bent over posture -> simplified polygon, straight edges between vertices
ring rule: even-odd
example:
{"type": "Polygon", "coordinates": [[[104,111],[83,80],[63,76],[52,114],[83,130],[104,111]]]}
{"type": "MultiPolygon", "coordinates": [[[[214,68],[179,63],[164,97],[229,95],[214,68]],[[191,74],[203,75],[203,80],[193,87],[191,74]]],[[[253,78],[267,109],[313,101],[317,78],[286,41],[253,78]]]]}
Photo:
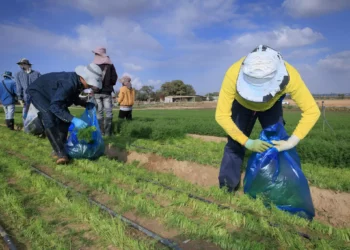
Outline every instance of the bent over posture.
{"type": "Polygon", "coordinates": [[[283,59],[280,53],[265,45],[260,45],[249,54],[232,65],[227,71],[222,84],[217,105],[215,118],[218,123],[225,131],[228,135],[228,143],[226,144],[219,174],[219,182],[220,188],[226,187],[229,192],[239,189],[241,173],[241,168],[246,148],[254,152],[262,152],[273,146],[279,151],[289,150],[297,145],[301,139],[305,137],[316,123],[320,115],[320,111],[313,97],[304,83],[297,70],[283,59]],[[284,122],[283,117],[282,100],[288,92],[302,111],[302,117],[290,138],[286,141],[274,141],[274,146],[268,143],[260,140],[249,139],[250,135],[257,118],[263,129],[278,122],[284,122]]]}
{"type": "Polygon", "coordinates": [[[44,125],[45,131],[53,149],[53,156],[57,164],[66,164],[69,160],[64,148],[64,144],[67,138],[68,130],[70,123],[73,123],[76,129],[86,128],[87,124],[84,121],[71,115],[68,109],[72,104],[79,105],[89,108],[93,108],[94,104],[81,100],[79,96],[83,89],[91,88],[97,91],[102,87],[102,72],[99,66],[92,63],[87,66],[78,66],[75,70],[75,72],[68,72],[50,73],[43,75],[35,81],[29,86],[28,91],[32,99],[32,103],[39,111],[38,115],[44,125]]]}

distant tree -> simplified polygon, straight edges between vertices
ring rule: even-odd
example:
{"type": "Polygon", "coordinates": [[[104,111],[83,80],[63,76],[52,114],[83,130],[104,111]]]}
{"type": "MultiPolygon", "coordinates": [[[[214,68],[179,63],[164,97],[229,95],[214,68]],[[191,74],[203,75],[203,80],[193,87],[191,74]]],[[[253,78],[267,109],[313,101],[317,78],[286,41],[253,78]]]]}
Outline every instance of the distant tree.
{"type": "Polygon", "coordinates": [[[153,98],[154,93],[153,89],[154,91],[154,86],[142,86],[140,90],[136,93],[136,99],[142,101],[146,101],[152,98],[153,98]]]}
{"type": "Polygon", "coordinates": [[[345,98],[345,94],[338,94],[338,98],[340,99],[344,99],[345,98]]]}
{"type": "Polygon", "coordinates": [[[184,82],[180,80],[174,80],[170,82],[165,82],[165,83],[161,85],[161,91],[165,96],[178,95],[195,95],[196,93],[192,85],[186,84],[184,84],[184,82]]]}

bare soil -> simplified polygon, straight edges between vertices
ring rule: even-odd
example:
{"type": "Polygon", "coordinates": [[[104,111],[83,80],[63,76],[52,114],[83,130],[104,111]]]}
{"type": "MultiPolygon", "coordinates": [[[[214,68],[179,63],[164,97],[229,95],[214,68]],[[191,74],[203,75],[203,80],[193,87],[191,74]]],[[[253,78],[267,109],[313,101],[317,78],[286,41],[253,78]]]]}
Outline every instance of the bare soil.
{"type": "MultiPolygon", "coordinates": [[[[349,107],[350,109],[350,99],[331,99],[329,100],[324,100],[324,106],[329,107],[349,107]]],[[[296,105],[296,103],[292,100],[285,100],[287,101],[291,104],[289,105],[296,105]]],[[[316,101],[320,108],[322,105],[322,100],[316,100],[316,101]]]]}
{"type": "Polygon", "coordinates": [[[193,134],[187,134],[187,136],[197,139],[200,139],[207,142],[227,142],[227,138],[225,137],[209,136],[193,134]]]}
{"type": "MultiPolygon", "coordinates": [[[[122,161],[130,163],[136,161],[140,162],[140,165],[149,170],[165,173],[171,173],[182,179],[194,184],[206,187],[218,186],[218,175],[219,169],[206,165],[185,161],[179,161],[172,159],[167,159],[154,154],[143,154],[131,151],[132,152],[121,151],[110,146],[106,151],[106,155],[116,159],[118,159],[117,155],[123,155],[122,161]]],[[[350,227],[350,193],[340,192],[336,192],[331,190],[321,189],[314,187],[310,187],[313,201],[316,212],[316,219],[337,227],[350,227]]]]}

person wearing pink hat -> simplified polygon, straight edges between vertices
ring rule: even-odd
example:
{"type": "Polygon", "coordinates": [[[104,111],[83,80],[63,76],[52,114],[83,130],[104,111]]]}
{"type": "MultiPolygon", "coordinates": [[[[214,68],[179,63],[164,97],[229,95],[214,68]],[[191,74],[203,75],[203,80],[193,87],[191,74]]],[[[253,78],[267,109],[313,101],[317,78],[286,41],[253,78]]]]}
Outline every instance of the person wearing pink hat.
{"type": "Polygon", "coordinates": [[[92,51],[95,55],[94,60],[93,58],[93,63],[98,65],[101,69],[103,73],[102,74],[102,81],[103,85],[101,90],[94,95],[96,101],[97,109],[97,116],[99,124],[102,134],[107,136],[111,136],[113,130],[112,127],[113,114],[112,110],[113,106],[112,99],[112,92],[114,92],[113,86],[116,84],[118,77],[117,73],[113,64],[106,52],[106,48],[102,47],[98,47],[92,51]],[[104,113],[106,114],[104,118],[104,113]]]}

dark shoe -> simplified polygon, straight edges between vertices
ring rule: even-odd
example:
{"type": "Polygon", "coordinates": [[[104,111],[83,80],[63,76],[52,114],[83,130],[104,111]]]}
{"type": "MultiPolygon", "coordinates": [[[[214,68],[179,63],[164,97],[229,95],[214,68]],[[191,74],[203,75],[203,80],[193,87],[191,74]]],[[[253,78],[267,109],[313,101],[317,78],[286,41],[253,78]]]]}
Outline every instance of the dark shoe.
{"type": "Polygon", "coordinates": [[[6,126],[8,129],[9,127],[9,120],[7,119],[5,120],[6,126]]]}
{"type": "Polygon", "coordinates": [[[14,119],[7,120],[9,121],[8,127],[10,130],[14,130],[14,124],[15,126],[14,121],[14,119]]]}
{"type": "Polygon", "coordinates": [[[106,136],[110,137],[112,134],[112,127],[113,125],[112,118],[106,118],[105,121],[105,136],[106,136]]]}
{"type": "Polygon", "coordinates": [[[98,119],[98,123],[99,123],[100,130],[103,136],[105,135],[104,123],[103,119],[98,119]]]}
{"type": "Polygon", "coordinates": [[[46,128],[45,132],[49,140],[51,145],[57,156],[57,160],[56,163],[59,164],[65,164],[69,162],[69,160],[64,148],[64,144],[61,138],[58,128],[54,127],[51,128],[47,129],[46,128]]]}

